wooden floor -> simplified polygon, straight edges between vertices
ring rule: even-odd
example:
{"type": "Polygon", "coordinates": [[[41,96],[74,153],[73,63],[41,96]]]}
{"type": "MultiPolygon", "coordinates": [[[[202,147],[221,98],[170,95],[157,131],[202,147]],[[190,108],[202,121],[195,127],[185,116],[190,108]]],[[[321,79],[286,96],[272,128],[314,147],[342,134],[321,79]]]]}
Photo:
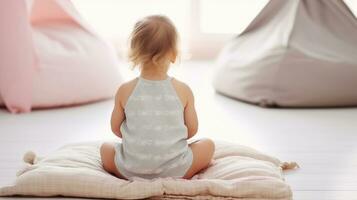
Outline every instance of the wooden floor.
{"type": "MultiPolygon", "coordinates": [[[[194,63],[182,63],[180,67],[174,68],[172,73],[179,79],[186,81],[192,88],[196,98],[196,105],[200,120],[200,127],[198,137],[208,137],[228,140],[253,147],[277,157],[285,161],[297,161],[302,169],[286,172],[286,180],[292,187],[294,194],[294,199],[329,200],[346,200],[357,199],[357,108],[325,109],[266,109],[247,104],[216,94],[213,90],[211,84],[212,64],[208,62],[198,62],[194,63]]],[[[0,186],[14,181],[16,171],[22,166],[21,160],[23,153],[27,150],[33,150],[39,154],[44,155],[65,144],[74,142],[103,139],[114,139],[109,127],[109,120],[113,103],[111,100],[83,106],[59,109],[36,111],[30,114],[18,115],[10,115],[5,110],[0,111],[0,186]]],[[[133,73],[123,70],[124,75],[129,78],[133,77],[133,73]]]]}

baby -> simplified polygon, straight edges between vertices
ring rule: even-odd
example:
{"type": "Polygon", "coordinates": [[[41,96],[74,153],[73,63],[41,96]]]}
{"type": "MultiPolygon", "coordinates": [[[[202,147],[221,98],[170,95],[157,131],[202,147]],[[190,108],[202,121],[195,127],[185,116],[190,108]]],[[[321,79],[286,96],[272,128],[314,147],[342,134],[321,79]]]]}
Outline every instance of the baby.
{"type": "Polygon", "coordinates": [[[140,76],[121,85],[116,94],[114,108],[112,113],[111,122],[112,132],[122,139],[122,143],[115,144],[109,143],[102,144],[100,151],[104,169],[120,178],[131,180],[135,177],[150,179],[161,177],[183,178],[188,179],[209,165],[215,149],[214,143],[209,139],[201,139],[190,144],[186,141],[197,133],[198,121],[194,104],[194,99],[191,89],[184,83],[167,75],[170,64],[175,62],[178,52],[177,45],[178,35],[175,27],[167,17],[154,15],[146,17],[136,23],[131,36],[129,57],[135,66],[140,67],[140,76]]]}

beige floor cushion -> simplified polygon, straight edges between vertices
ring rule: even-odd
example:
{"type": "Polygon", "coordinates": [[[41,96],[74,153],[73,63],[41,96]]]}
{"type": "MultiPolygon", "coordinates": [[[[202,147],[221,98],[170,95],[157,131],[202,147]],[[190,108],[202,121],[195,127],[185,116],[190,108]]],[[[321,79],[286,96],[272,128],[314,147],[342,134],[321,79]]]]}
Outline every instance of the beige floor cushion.
{"type": "Polygon", "coordinates": [[[213,161],[208,168],[195,176],[191,180],[167,178],[163,179],[126,181],[115,177],[103,170],[99,152],[100,142],[93,142],[67,145],[54,152],[42,158],[31,152],[25,153],[24,160],[27,166],[18,172],[16,181],[11,185],[0,188],[0,196],[22,195],[39,196],[64,196],[98,198],[135,199],[152,197],[156,199],[160,198],[165,199],[195,199],[220,198],[229,199],[233,198],[252,199],[292,199],[292,192],[289,185],[285,183],[283,176],[283,169],[296,168],[296,163],[282,162],[278,159],[245,146],[216,140],[216,150],[213,161]]]}

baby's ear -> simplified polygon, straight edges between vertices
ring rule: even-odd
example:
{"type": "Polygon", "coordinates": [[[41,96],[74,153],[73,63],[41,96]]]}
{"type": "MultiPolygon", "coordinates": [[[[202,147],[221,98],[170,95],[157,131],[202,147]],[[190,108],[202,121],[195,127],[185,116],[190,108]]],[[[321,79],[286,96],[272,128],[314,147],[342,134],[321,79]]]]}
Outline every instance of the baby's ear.
{"type": "Polygon", "coordinates": [[[176,61],[177,55],[177,51],[173,50],[174,51],[171,51],[169,55],[169,59],[171,63],[175,63],[176,61]]]}

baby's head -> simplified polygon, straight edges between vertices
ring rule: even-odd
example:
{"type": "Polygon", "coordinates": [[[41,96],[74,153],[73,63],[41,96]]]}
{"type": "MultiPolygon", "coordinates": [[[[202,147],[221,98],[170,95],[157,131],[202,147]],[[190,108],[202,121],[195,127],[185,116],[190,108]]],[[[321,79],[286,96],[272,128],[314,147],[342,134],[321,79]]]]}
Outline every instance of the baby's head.
{"type": "Polygon", "coordinates": [[[171,20],[164,16],[158,15],[152,15],[144,18],[140,20],[135,24],[134,29],[131,35],[129,58],[133,65],[142,67],[150,66],[161,67],[169,67],[170,62],[174,63],[178,52],[177,45],[178,35],[176,29],[171,20]]]}

